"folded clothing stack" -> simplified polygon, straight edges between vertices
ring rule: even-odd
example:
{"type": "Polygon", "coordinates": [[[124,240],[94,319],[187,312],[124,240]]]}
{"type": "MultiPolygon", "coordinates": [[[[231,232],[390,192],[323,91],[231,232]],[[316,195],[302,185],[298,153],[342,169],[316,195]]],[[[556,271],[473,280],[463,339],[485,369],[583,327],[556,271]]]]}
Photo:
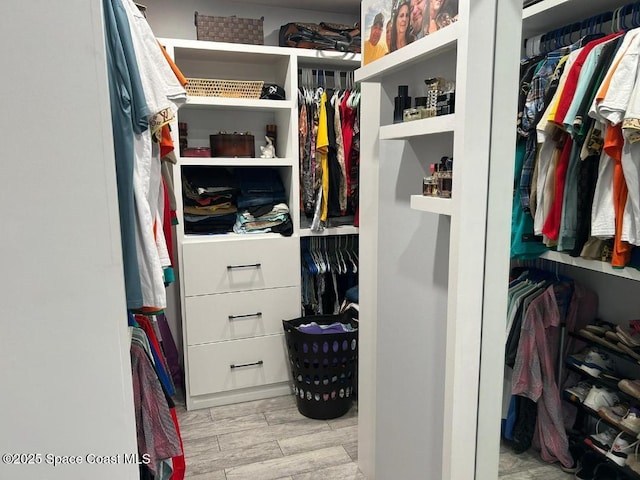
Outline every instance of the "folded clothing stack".
{"type": "Polygon", "coordinates": [[[235,223],[238,209],[236,204],[237,190],[235,179],[225,168],[183,167],[183,187],[185,234],[211,234],[232,232],[235,223]]]}
{"type": "Polygon", "coordinates": [[[237,233],[266,233],[270,232],[279,233],[285,236],[290,236],[293,232],[293,226],[290,218],[285,189],[277,171],[273,169],[257,168],[239,168],[235,170],[235,177],[238,187],[238,195],[237,200],[238,212],[233,230],[237,233]]]}
{"type": "Polygon", "coordinates": [[[250,207],[243,211],[238,213],[236,222],[234,226],[234,232],[239,233],[265,233],[269,232],[280,233],[286,236],[290,236],[293,232],[293,226],[290,219],[288,206],[284,203],[275,204],[269,211],[270,206],[250,207]]]}

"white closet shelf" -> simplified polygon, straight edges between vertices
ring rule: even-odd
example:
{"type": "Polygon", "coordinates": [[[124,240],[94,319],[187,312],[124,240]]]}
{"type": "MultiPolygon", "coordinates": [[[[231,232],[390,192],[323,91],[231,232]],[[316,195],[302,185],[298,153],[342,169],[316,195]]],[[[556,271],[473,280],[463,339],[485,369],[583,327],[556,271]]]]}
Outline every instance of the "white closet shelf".
{"type": "Polygon", "coordinates": [[[640,271],[630,267],[619,269],[614,269],[609,263],[596,260],[590,260],[579,257],[573,257],[565,253],[553,251],[547,251],[540,256],[540,258],[549,260],[563,264],[582,268],[598,272],[617,277],[640,281],[640,271]]]}
{"type": "Polygon", "coordinates": [[[259,64],[265,64],[274,62],[278,58],[284,60],[289,58],[289,53],[280,48],[275,46],[255,45],[236,43],[217,42],[197,40],[175,39],[159,38],[158,41],[163,45],[169,45],[176,49],[175,55],[181,60],[206,61],[220,61],[236,63],[259,64]]]}
{"type": "Polygon", "coordinates": [[[405,70],[431,57],[438,56],[455,48],[461,31],[461,20],[431,34],[362,67],[355,72],[355,81],[360,82],[365,81],[367,82],[378,81],[391,74],[401,70],[405,70]]]}
{"type": "Polygon", "coordinates": [[[237,158],[215,157],[179,157],[179,166],[212,166],[235,167],[251,166],[268,167],[292,167],[297,160],[290,158],[274,158],[270,159],[256,158],[237,158]]]}
{"type": "Polygon", "coordinates": [[[545,33],[559,27],[575,23],[576,19],[576,12],[579,12],[579,18],[582,20],[607,11],[611,11],[619,7],[630,3],[630,0],[607,0],[606,2],[602,0],[545,0],[523,9],[523,39],[526,39],[533,35],[545,33]]]}
{"type": "Polygon", "coordinates": [[[355,67],[361,64],[361,55],[356,53],[331,51],[325,50],[297,49],[293,48],[294,55],[298,58],[298,66],[318,66],[330,71],[331,66],[339,67],[344,70],[345,64],[352,63],[355,67]]]}
{"type": "Polygon", "coordinates": [[[455,131],[455,114],[446,115],[399,123],[380,127],[380,140],[398,140],[409,139],[413,137],[430,135],[455,131]]]}
{"type": "Polygon", "coordinates": [[[301,237],[328,236],[349,235],[353,235],[358,234],[359,230],[358,227],[346,225],[344,226],[326,228],[320,232],[314,232],[309,228],[301,228],[299,235],[301,237]]]}
{"type": "Polygon", "coordinates": [[[196,108],[201,107],[206,108],[217,107],[223,109],[243,109],[249,111],[272,111],[289,110],[296,107],[292,100],[274,100],[252,99],[236,98],[210,97],[188,96],[186,104],[183,108],[196,108]]]}
{"type": "Polygon", "coordinates": [[[452,216],[453,212],[453,200],[449,198],[445,198],[417,195],[411,195],[411,209],[425,212],[434,213],[447,216],[452,216]]]}
{"type": "Polygon", "coordinates": [[[233,232],[221,234],[201,235],[185,234],[182,243],[187,244],[214,243],[223,242],[254,241],[275,238],[291,238],[289,237],[285,237],[278,233],[241,234],[237,234],[233,232]]]}

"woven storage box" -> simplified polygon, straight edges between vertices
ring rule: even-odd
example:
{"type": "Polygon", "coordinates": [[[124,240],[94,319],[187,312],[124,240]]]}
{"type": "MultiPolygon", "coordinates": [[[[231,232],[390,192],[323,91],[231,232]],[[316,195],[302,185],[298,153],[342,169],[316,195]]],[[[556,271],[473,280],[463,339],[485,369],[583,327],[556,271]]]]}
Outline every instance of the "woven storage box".
{"type": "Polygon", "coordinates": [[[264,43],[263,23],[264,17],[256,19],[242,18],[234,16],[225,17],[219,16],[212,16],[200,15],[196,10],[195,15],[195,23],[197,30],[197,40],[263,45],[264,43]]]}
{"type": "Polygon", "coordinates": [[[187,84],[185,88],[188,95],[193,96],[214,97],[237,98],[259,99],[260,98],[264,81],[247,81],[225,80],[211,79],[187,78],[187,84]]]}
{"type": "Polygon", "coordinates": [[[291,320],[284,320],[283,324],[298,410],[304,416],[315,419],[327,419],[336,418],[346,414],[352,405],[357,383],[358,339],[358,321],[350,318],[346,313],[341,315],[323,315],[309,316],[291,320]],[[327,334],[312,334],[299,331],[296,327],[313,321],[321,325],[329,325],[335,322],[350,323],[355,330],[347,332],[327,334]]]}

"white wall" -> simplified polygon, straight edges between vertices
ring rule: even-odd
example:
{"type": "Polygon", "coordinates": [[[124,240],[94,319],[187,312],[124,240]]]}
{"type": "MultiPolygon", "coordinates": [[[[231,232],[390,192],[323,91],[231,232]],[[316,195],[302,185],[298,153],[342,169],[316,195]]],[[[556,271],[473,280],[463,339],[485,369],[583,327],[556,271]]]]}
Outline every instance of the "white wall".
{"type": "Polygon", "coordinates": [[[0,453],[32,453],[81,456],[83,465],[54,467],[45,463],[38,465],[17,466],[0,463],[0,479],[137,479],[137,465],[98,466],[86,464],[86,454],[111,455],[137,452],[131,378],[114,167],[100,0],[67,0],[63,2],[32,2],[8,1],[0,3],[0,39],[3,74],[0,78],[0,92],[3,172],[0,176],[0,199],[2,274],[0,332],[0,453]]]}
{"type": "Polygon", "coordinates": [[[387,143],[381,144],[380,177],[379,200],[378,276],[376,429],[377,433],[375,477],[382,480],[397,478],[410,479],[435,478],[441,470],[442,452],[442,421],[444,381],[445,345],[442,340],[446,336],[449,237],[449,219],[442,216],[421,213],[410,209],[408,192],[420,194],[421,180],[426,170],[420,163],[419,153],[414,159],[409,143],[405,147],[405,155],[400,162],[400,145],[387,143]]]}
{"type": "MultiPolygon", "coordinates": [[[[196,28],[194,24],[194,14],[197,10],[201,15],[224,16],[236,15],[241,18],[257,18],[264,17],[263,30],[264,28],[265,45],[278,45],[278,35],[280,26],[289,22],[310,22],[317,23],[321,21],[347,24],[351,25],[360,20],[359,15],[348,15],[296,9],[297,8],[268,7],[264,5],[222,0],[186,0],[182,1],[168,0],[149,0],[144,2],[147,7],[147,18],[156,36],[169,38],[196,39],[196,28]]],[[[296,2],[292,0],[291,5],[295,6],[296,2]]]]}

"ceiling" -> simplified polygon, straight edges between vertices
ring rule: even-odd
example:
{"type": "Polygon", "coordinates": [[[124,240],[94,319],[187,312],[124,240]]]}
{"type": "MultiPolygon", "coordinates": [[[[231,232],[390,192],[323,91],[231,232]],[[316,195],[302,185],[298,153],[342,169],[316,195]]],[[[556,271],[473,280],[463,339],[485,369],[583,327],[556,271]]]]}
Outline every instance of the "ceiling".
{"type": "Polygon", "coordinates": [[[311,10],[338,13],[347,14],[360,15],[360,0],[234,0],[240,2],[274,6],[275,7],[282,7],[306,10],[311,10]]]}

